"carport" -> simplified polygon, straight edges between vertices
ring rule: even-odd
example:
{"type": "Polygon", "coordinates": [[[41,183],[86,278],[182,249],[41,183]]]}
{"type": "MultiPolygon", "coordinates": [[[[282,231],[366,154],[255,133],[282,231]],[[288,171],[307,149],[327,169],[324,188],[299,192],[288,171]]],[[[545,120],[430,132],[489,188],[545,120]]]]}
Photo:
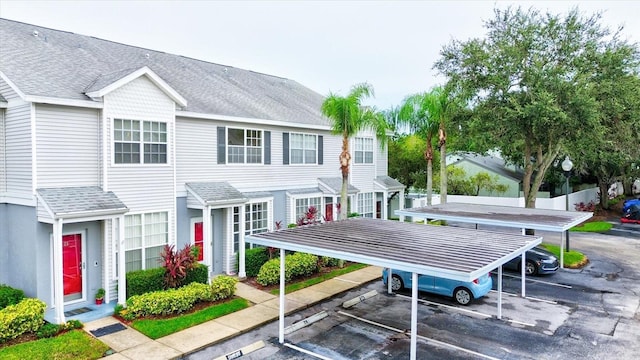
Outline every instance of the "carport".
{"type": "Polygon", "coordinates": [[[396,210],[396,215],[407,216],[422,219],[434,219],[458,222],[498,226],[514,228],[539,230],[543,231],[560,232],[561,238],[560,267],[563,268],[563,253],[566,237],[562,236],[571,228],[582,223],[594,215],[590,212],[582,212],[503,206],[460,203],[447,203],[445,204],[396,210]]]}
{"type": "MultiPolygon", "coordinates": [[[[470,282],[496,268],[499,268],[498,297],[498,318],[501,318],[502,296],[502,265],[516,256],[521,256],[528,250],[541,243],[541,237],[441,226],[435,226],[365,218],[350,219],[245,236],[246,240],[258,244],[280,249],[280,294],[279,317],[279,342],[284,344],[285,286],[285,250],[296,251],[331,257],[393,269],[402,270],[412,273],[412,283],[417,284],[419,274],[429,275],[470,282]]],[[[417,286],[413,286],[411,304],[411,359],[416,359],[417,337],[417,313],[418,293],[417,286]]]]}

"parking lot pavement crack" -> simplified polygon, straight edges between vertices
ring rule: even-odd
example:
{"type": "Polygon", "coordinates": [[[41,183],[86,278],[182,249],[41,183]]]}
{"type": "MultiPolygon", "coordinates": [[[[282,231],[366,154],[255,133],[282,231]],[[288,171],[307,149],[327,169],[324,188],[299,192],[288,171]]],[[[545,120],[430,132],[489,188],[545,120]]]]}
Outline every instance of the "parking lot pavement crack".
{"type": "Polygon", "coordinates": [[[612,331],[607,335],[612,336],[614,336],[616,329],[619,323],[620,323],[621,317],[618,317],[614,325],[612,331]]]}

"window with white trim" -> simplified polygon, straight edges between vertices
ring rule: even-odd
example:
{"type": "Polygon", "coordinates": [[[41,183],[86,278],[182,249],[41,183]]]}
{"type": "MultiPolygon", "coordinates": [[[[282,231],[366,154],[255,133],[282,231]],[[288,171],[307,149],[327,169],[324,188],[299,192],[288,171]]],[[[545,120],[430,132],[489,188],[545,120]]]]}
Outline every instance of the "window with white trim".
{"type": "Polygon", "coordinates": [[[263,132],[259,130],[232,128],[227,128],[227,163],[234,163],[261,164],[263,161],[263,132]]]}
{"type": "Polygon", "coordinates": [[[317,164],[317,153],[318,139],[317,135],[295,133],[291,133],[289,138],[290,144],[290,164],[317,164]]]}
{"type": "Polygon", "coordinates": [[[373,148],[374,146],[372,138],[366,138],[356,137],[354,140],[354,164],[373,164],[373,148]]]}
{"type": "Polygon", "coordinates": [[[125,119],[114,119],[114,163],[119,164],[167,164],[167,124],[163,122],[131,120],[125,119]]]}
{"type": "Polygon", "coordinates": [[[235,254],[239,251],[240,235],[240,207],[236,206],[234,207],[233,208],[233,253],[235,254]]]}
{"type": "Polygon", "coordinates": [[[297,198],[295,206],[295,217],[294,222],[295,222],[302,217],[304,217],[309,207],[314,206],[318,211],[319,216],[322,211],[322,206],[321,208],[322,201],[321,197],[311,197],[309,198],[297,198]]]}
{"type": "Polygon", "coordinates": [[[153,213],[137,214],[125,216],[125,266],[126,272],[161,267],[160,254],[163,248],[168,242],[168,212],[155,212],[153,213]]]}
{"type": "MultiPolygon", "coordinates": [[[[245,235],[257,234],[269,231],[268,222],[268,202],[258,202],[254,203],[250,203],[245,205],[245,235]]],[[[247,248],[252,248],[254,244],[247,244],[247,248]]]]}
{"type": "Polygon", "coordinates": [[[361,217],[365,217],[372,218],[374,217],[374,195],[373,191],[368,193],[358,193],[357,196],[358,207],[358,211],[361,217]]]}

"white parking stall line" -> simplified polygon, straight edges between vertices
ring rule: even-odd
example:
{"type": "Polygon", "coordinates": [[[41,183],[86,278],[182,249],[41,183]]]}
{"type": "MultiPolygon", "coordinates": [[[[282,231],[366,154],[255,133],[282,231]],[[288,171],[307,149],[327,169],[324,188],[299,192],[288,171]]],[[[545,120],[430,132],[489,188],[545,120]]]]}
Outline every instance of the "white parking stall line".
{"type": "Polygon", "coordinates": [[[285,346],[308,355],[324,360],[334,360],[331,358],[329,358],[322,355],[318,354],[297,346],[290,343],[284,343],[284,347],[285,346]]]}
{"type": "MultiPolygon", "coordinates": [[[[571,289],[573,287],[569,285],[568,285],[550,282],[540,280],[532,279],[528,277],[525,279],[528,281],[535,282],[543,284],[571,289]]],[[[517,279],[522,279],[520,278],[522,277],[508,274],[503,274],[503,276],[508,277],[516,278],[517,279]]]]}
{"type": "MultiPolygon", "coordinates": [[[[446,308],[451,309],[462,312],[464,312],[481,317],[486,318],[492,318],[493,315],[483,313],[476,311],[454,306],[449,305],[430,301],[421,299],[418,299],[418,301],[426,304],[433,305],[446,308]]],[[[535,327],[535,324],[532,324],[510,319],[500,319],[502,320],[511,323],[532,327],[535,327]]],[[[410,300],[411,298],[407,296],[399,294],[395,295],[410,300]]]]}
{"type": "MultiPolygon", "coordinates": [[[[543,302],[556,305],[559,303],[556,301],[544,299],[533,297],[527,296],[524,298],[528,299],[543,302]]],[[[520,297],[520,295],[519,294],[507,292],[503,291],[503,294],[514,297],[520,297]]],[[[498,293],[497,292],[496,290],[490,290],[490,292],[494,293],[498,293]]]]}
{"type": "Polygon", "coordinates": [[[264,347],[265,345],[264,341],[260,340],[260,341],[254,343],[246,346],[233,352],[214,358],[214,360],[225,360],[236,359],[255,351],[260,349],[264,347]]]}
{"type": "MultiPolygon", "coordinates": [[[[417,337],[422,339],[428,342],[438,345],[442,347],[447,347],[470,354],[487,359],[496,360],[500,360],[494,357],[476,352],[472,350],[460,347],[456,345],[451,344],[417,334],[417,337]]],[[[386,325],[379,323],[353,315],[340,311],[338,313],[352,318],[366,323],[399,333],[405,333],[405,331],[386,325]]],[[[410,333],[408,330],[407,332],[409,335],[410,333]]]]}

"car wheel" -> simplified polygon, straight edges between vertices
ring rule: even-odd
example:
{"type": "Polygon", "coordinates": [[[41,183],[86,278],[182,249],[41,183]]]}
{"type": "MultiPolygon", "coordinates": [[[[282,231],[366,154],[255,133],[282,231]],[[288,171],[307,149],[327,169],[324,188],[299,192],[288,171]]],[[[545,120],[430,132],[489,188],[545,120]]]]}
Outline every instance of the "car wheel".
{"type": "Polygon", "coordinates": [[[404,287],[402,280],[398,275],[394,275],[392,276],[391,287],[392,291],[397,291],[403,289],[404,287]]]}
{"type": "Polygon", "coordinates": [[[454,292],[454,299],[458,304],[463,305],[468,305],[471,301],[473,299],[473,295],[472,294],[468,289],[464,288],[457,288],[454,292]]]}
{"type": "Polygon", "coordinates": [[[532,261],[526,261],[525,268],[525,274],[528,275],[533,275],[537,274],[537,268],[536,264],[532,261]]]}

